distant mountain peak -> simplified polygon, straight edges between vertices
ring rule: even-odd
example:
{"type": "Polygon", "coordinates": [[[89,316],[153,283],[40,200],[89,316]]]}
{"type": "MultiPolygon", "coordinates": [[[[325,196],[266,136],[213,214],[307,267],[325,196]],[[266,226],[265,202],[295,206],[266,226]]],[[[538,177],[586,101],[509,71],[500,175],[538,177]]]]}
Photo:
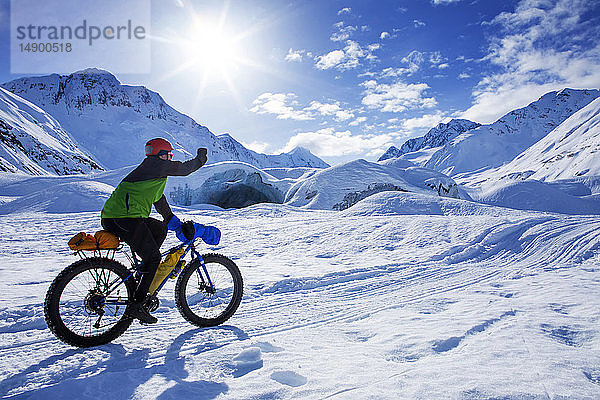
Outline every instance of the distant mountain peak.
{"type": "Polygon", "coordinates": [[[491,124],[480,126],[455,137],[427,154],[419,154],[419,165],[452,175],[465,174],[471,174],[500,166],[511,161],[518,155],[546,136],[571,116],[600,96],[600,90],[592,89],[577,89],[566,88],[547,93],[526,106],[509,112],[491,124]]]}
{"type": "Polygon", "coordinates": [[[444,145],[452,138],[460,134],[476,128],[481,124],[464,119],[453,119],[447,123],[440,123],[436,126],[427,132],[427,134],[421,137],[410,139],[399,148],[392,146],[377,160],[382,161],[387,159],[399,157],[404,154],[426,148],[438,147],[444,145]]]}

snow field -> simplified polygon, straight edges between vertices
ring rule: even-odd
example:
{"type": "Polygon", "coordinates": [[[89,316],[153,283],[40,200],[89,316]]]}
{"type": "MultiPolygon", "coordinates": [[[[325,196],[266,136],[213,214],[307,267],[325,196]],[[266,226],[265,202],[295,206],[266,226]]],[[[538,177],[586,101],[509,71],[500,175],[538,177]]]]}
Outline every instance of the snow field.
{"type": "MultiPolygon", "coordinates": [[[[239,309],[226,326],[200,330],[186,323],[174,307],[172,281],[162,291],[157,325],[144,327],[136,323],[113,344],[85,350],[73,349],[56,340],[44,325],[42,303],[49,283],[62,268],[75,260],[65,244],[74,232],[99,230],[98,213],[62,214],[24,213],[1,216],[0,248],[0,336],[2,340],[0,393],[3,397],[54,398],[69,396],[86,399],[99,397],[147,399],[216,398],[462,398],[594,398],[600,395],[600,354],[598,276],[600,218],[526,212],[483,206],[476,212],[454,199],[436,199],[439,215],[401,215],[401,205],[411,201],[402,193],[379,193],[342,212],[314,211],[279,205],[259,205],[239,210],[176,210],[179,216],[221,227],[224,241],[212,250],[231,256],[240,267],[245,281],[245,296],[239,309]]],[[[414,204],[425,204],[428,196],[413,195],[414,204]]],[[[170,235],[164,248],[177,242],[170,235]]]]}

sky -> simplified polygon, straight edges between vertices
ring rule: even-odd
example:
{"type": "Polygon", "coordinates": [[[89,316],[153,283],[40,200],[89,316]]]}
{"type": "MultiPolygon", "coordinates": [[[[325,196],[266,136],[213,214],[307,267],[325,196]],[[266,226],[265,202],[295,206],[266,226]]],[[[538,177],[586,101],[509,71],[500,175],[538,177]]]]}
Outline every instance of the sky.
{"type": "MultiPolygon", "coordinates": [[[[149,73],[114,73],[122,83],[145,86],[157,92],[174,108],[190,116],[216,134],[228,133],[246,146],[259,152],[278,153],[301,145],[331,164],[359,158],[375,160],[391,145],[401,146],[408,138],[421,136],[437,124],[456,117],[489,124],[511,110],[525,106],[547,92],[564,88],[600,88],[600,3],[595,1],[563,0],[417,0],[405,1],[327,0],[285,1],[251,0],[163,0],[151,2],[151,61],[149,73]]],[[[0,81],[5,82],[23,75],[10,74],[10,1],[0,0],[0,81]]]]}

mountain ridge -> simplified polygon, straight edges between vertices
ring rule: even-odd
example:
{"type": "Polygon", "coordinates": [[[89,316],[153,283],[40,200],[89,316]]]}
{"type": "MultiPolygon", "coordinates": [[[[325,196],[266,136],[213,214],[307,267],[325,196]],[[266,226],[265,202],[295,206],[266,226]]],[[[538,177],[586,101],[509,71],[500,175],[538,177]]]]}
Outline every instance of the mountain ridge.
{"type": "MultiPolygon", "coordinates": [[[[449,137],[453,140],[448,140],[437,149],[427,144],[412,152],[399,154],[400,157],[418,164],[452,176],[498,167],[511,161],[518,155],[544,137],[577,111],[581,109],[600,96],[600,90],[594,89],[575,89],[565,88],[561,90],[548,92],[535,101],[526,106],[507,113],[492,124],[482,125],[449,137]]],[[[423,143],[426,135],[420,138],[410,139],[417,143],[423,143]]]]}
{"type": "Polygon", "coordinates": [[[206,127],[199,124],[193,119],[169,106],[159,94],[143,86],[124,85],[110,72],[94,68],[89,68],[66,75],[54,74],[36,77],[24,77],[5,83],[0,86],[38,106],[54,117],[72,136],[83,151],[93,156],[103,168],[112,169],[137,164],[143,156],[144,143],[151,137],[164,137],[172,142],[177,152],[185,157],[194,155],[197,147],[207,147],[209,162],[233,160],[251,163],[258,163],[258,167],[269,167],[328,166],[321,159],[311,153],[302,158],[283,155],[262,155],[246,148],[238,142],[233,143],[217,137],[206,127]]]}

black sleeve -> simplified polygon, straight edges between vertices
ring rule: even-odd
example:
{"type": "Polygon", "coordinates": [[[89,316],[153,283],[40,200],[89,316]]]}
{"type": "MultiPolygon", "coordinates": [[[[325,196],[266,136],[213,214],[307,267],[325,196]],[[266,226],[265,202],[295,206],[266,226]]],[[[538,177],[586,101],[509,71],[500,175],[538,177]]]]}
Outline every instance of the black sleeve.
{"type": "Polygon", "coordinates": [[[186,176],[190,174],[200,168],[204,164],[201,160],[197,158],[192,159],[184,162],[176,161],[168,161],[168,166],[166,172],[167,176],[186,176]]]}
{"type": "Polygon", "coordinates": [[[155,201],[154,206],[157,212],[162,216],[165,223],[168,223],[173,216],[174,215],[168,203],[164,194],[163,194],[161,198],[156,202],[155,201]]]}
{"type": "Polygon", "coordinates": [[[126,176],[122,181],[131,182],[136,182],[150,179],[165,178],[169,176],[185,176],[190,174],[200,168],[204,163],[204,161],[197,158],[197,157],[184,162],[177,161],[163,160],[155,156],[146,157],[143,162],[126,176]]]}

